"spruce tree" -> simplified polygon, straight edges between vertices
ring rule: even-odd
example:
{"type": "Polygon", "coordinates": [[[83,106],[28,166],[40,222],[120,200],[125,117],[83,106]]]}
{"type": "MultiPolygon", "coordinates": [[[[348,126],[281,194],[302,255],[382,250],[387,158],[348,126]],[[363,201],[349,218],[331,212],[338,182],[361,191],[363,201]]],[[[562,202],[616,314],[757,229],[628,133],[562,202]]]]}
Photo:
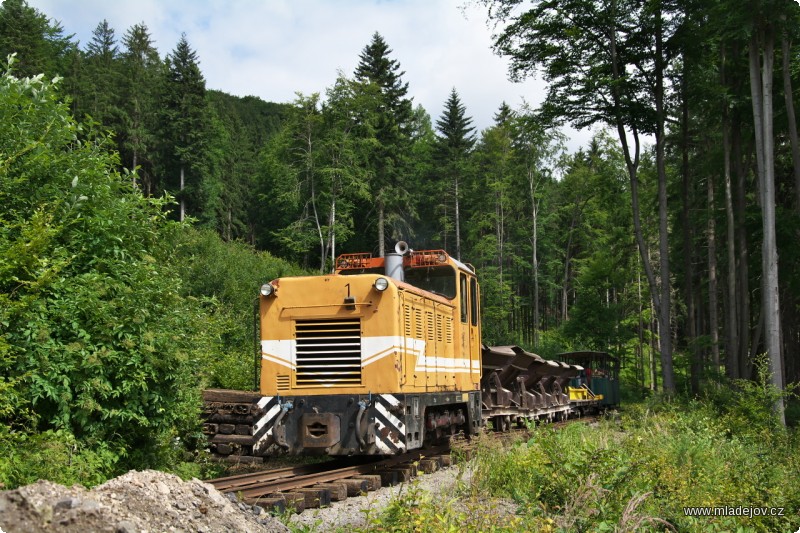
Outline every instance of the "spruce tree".
{"type": "Polygon", "coordinates": [[[414,246],[420,249],[448,249],[447,235],[452,233],[452,226],[447,224],[450,219],[443,218],[442,211],[446,206],[445,202],[431,200],[441,198],[444,186],[435,161],[435,154],[437,141],[432,118],[421,104],[417,104],[414,108],[412,118],[411,148],[409,154],[409,164],[407,168],[407,175],[410,183],[409,188],[413,193],[413,210],[415,214],[413,242],[414,246]]]}
{"type": "Polygon", "coordinates": [[[117,62],[118,52],[114,29],[110,27],[107,20],[103,20],[95,28],[92,38],[86,47],[85,58],[85,64],[82,74],[84,90],[83,106],[77,110],[79,115],[88,114],[96,121],[106,127],[116,129],[116,118],[118,114],[115,108],[115,104],[118,99],[119,75],[117,62]]]}
{"type": "Polygon", "coordinates": [[[455,239],[455,250],[457,259],[461,260],[461,226],[460,203],[460,187],[467,174],[470,154],[475,142],[474,129],[471,125],[472,119],[466,116],[466,110],[455,88],[453,88],[445,105],[445,110],[441,118],[437,120],[436,127],[438,132],[436,145],[435,158],[444,181],[447,185],[447,192],[452,198],[455,239]]]}
{"type": "Polygon", "coordinates": [[[373,152],[370,164],[374,177],[372,188],[378,214],[378,254],[383,257],[385,245],[385,226],[393,227],[392,237],[397,238],[401,233],[401,228],[407,221],[409,201],[407,191],[403,183],[406,159],[411,144],[412,100],[406,97],[409,85],[403,82],[399,62],[389,57],[392,51],[381,35],[376,32],[371,41],[362,51],[355,75],[357,81],[377,87],[377,91],[371,91],[374,96],[373,109],[379,113],[375,133],[377,147],[373,152]]]}
{"type": "Polygon", "coordinates": [[[38,10],[29,6],[25,0],[4,0],[0,5],[0,63],[5,64],[7,56],[13,53],[17,54],[14,66],[14,74],[19,77],[28,77],[43,73],[48,77],[59,75],[65,76],[71,55],[76,49],[76,45],[71,41],[72,35],[66,36],[59,22],[52,22],[38,10]]]}
{"type": "Polygon", "coordinates": [[[208,154],[208,136],[210,128],[209,110],[205,97],[205,80],[200,70],[196,53],[189,44],[183,33],[174,51],[166,57],[159,107],[160,111],[162,153],[161,170],[166,190],[176,191],[180,204],[179,219],[184,220],[188,213],[206,221],[214,217],[214,204],[217,192],[210,174],[206,158],[208,154]]]}
{"type": "Polygon", "coordinates": [[[148,28],[143,22],[130,27],[122,39],[124,49],[121,55],[122,70],[119,107],[120,129],[118,139],[123,166],[133,169],[139,167],[138,175],[141,179],[141,186],[145,194],[152,193],[154,152],[156,144],[156,127],[155,116],[158,78],[161,66],[161,60],[153,44],[148,28]]]}

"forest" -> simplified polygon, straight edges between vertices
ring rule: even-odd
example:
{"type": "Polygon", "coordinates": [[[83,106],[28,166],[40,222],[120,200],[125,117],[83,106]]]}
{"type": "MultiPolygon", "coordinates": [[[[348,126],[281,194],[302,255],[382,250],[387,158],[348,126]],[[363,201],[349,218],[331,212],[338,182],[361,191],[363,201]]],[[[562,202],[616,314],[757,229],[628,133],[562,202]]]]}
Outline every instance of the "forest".
{"type": "Polygon", "coordinates": [[[317,92],[277,103],[207,88],[198,57],[185,34],[170,50],[156,50],[146,23],[119,29],[99,20],[88,43],[80,44],[58,22],[20,0],[0,4],[0,222],[0,451],[0,481],[12,486],[47,475],[94,483],[129,467],[191,465],[199,440],[196,415],[200,389],[210,386],[248,389],[253,384],[253,303],[259,283],[285,274],[329,272],[338,253],[383,252],[404,239],[416,249],[441,248],[477,268],[483,293],[483,335],[485,344],[519,344],[547,358],[572,349],[604,350],[619,357],[628,394],[702,395],[706,383],[764,379],[775,388],[774,413],[783,422],[798,418],[791,394],[800,374],[800,152],[793,96],[800,79],[800,6],[792,0],[711,1],[477,0],[495,30],[494,51],[509,59],[512,79],[539,76],[549,84],[542,106],[513,108],[498,101],[493,126],[477,131],[456,87],[450,88],[441,117],[432,117],[409,96],[414,80],[405,80],[401,60],[378,31],[365,43],[354,73],[342,72],[317,92]],[[596,127],[597,134],[587,146],[569,154],[559,126],[596,127]],[[53,457],[71,466],[56,473],[53,457]]]}

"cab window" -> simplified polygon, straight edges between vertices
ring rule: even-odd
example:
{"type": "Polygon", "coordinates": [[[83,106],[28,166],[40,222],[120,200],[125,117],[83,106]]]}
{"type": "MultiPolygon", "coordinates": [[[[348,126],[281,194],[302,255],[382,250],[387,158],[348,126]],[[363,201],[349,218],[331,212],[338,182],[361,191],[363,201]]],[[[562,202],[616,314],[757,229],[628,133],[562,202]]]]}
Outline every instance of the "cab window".
{"type": "Polygon", "coordinates": [[[467,277],[464,273],[460,273],[460,295],[461,323],[467,323],[468,305],[468,292],[467,277]]]}
{"type": "Polygon", "coordinates": [[[456,297],[456,274],[453,268],[446,266],[439,266],[437,267],[424,267],[406,268],[404,272],[405,282],[419,288],[450,299],[456,297]]]}
{"type": "Polygon", "coordinates": [[[470,279],[470,302],[471,326],[477,326],[479,318],[478,317],[478,294],[477,281],[474,277],[470,279]]]}

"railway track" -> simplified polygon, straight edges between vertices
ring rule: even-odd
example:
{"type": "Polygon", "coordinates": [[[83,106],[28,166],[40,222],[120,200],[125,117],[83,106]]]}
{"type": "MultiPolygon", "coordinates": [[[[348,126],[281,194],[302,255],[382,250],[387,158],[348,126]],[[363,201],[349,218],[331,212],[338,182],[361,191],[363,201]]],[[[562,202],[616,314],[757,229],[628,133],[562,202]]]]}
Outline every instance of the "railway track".
{"type": "Polygon", "coordinates": [[[378,458],[359,464],[342,466],[342,461],[296,466],[220,478],[206,481],[222,492],[235,493],[238,499],[249,505],[256,505],[279,512],[288,508],[300,513],[307,508],[325,507],[334,501],[338,501],[386,486],[408,481],[420,471],[430,473],[450,464],[450,449],[448,445],[407,453],[382,460],[378,458]]]}
{"type": "MultiPolygon", "coordinates": [[[[445,445],[434,448],[419,450],[388,458],[364,457],[354,465],[352,458],[307,465],[300,465],[224,477],[207,481],[221,492],[235,494],[238,500],[250,505],[257,505],[275,512],[282,512],[289,509],[299,513],[308,508],[325,507],[331,503],[410,480],[420,471],[430,473],[451,464],[450,445],[445,445]]],[[[518,428],[508,432],[491,432],[487,433],[508,442],[530,436],[530,430],[518,428]]],[[[547,426],[558,429],[575,422],[590,423],[597,420],[596,415],[552,423],[547,426]]],[[[468,459],[471,454],[472,447],[468,445],[463,448],[468,459]]]]}
{"type": "MultiPolygon", "coordinates": [[[[298,465],[228,476],[207,481],[215,486],[219,491],[224,492],[236,491],[263,483],[328,471],[351,466],[355,466],[352,461],[340,460],[335,460],[321,463],[298,465]]],[[[367,457],[363,464],[375,462],[380,458],[377,457],[367,457]]]]}

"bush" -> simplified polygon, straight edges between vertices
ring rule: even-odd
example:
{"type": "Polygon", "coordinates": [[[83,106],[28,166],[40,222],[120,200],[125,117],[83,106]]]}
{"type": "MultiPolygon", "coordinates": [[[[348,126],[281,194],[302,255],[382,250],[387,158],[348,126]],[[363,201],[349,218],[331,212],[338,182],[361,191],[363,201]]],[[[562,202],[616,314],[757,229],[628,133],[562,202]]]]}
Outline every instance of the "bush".
{"type": "MultiPolygon", "coordinates": [[[[781,420],[774,409],[778,401],[782,399],[785,406],[791,406],[791,401],[797,398],[798,384],[788,384],[782,392],[771,384],[768,359],[766,354],[761,354],[755,359],[756,380],[741,380],[710,382],[704,388],[704,400],[725,416],[734,433],[747,434],[757,438],[783,432],[781,420]]],[[[787,420],[792,418],[788,415],[787,420]]]]}
{"type": "Polygon", "coordinates": [[[166,218],[167,199],[144,198],[132,185],[130,177],[117,172],[118,157],[109,151],[107,140],[72,120],[66,106],[57,100],[54,84],[39,77],[19,80],[7,71],[0,76],[0,182],[0,376],[0,418],[7,428],[0,440],[0,480],[12,486],[29,477],[25,472],[46,471],[69,450],[84,459],[94,473],[73,473],[77,479],[98,480],[116,470],[167,465],[175,458],[173,439],[196,428],[203,366],[219,351],[219,326],[198,299],[186,298],[168,246],[185,227],[166,218]],[[20,464],[16,446],[31,453],[27,466],[20,464]],[[53,453],[36,454],[34,443],[53,453]]]}
{"type": "Polygon", "coordinates": [[[215,232],[207,230],[186,229],[172,245],[175,252],[174,261],[178,264],[183,282],[183,295],[198,299],[218,323],[219,351],[216,356],[206,361],[209,386],[245,390],[251,390],[254,385],[254,352],[255,348],[254,327],[254,307],[260,285],[277,277],[306,273],[297,267],[266,252],[257,252],[249,245],[238,242],[223,242],[215,232]]]}
{"type": "Polygon", "coordinates": [[[68,486],[78,483],[87,486],[98,485],[116,473],[121,451],[113,449],[104,443],[89,443],[80,441],[64,430],[48,431],[38,434],[0,432],[0,449],[4,450],[4,457],[0,464],[0,477],[7,486],[14,487],[35,482],[40,479],[46,479],[68,486]]]}

